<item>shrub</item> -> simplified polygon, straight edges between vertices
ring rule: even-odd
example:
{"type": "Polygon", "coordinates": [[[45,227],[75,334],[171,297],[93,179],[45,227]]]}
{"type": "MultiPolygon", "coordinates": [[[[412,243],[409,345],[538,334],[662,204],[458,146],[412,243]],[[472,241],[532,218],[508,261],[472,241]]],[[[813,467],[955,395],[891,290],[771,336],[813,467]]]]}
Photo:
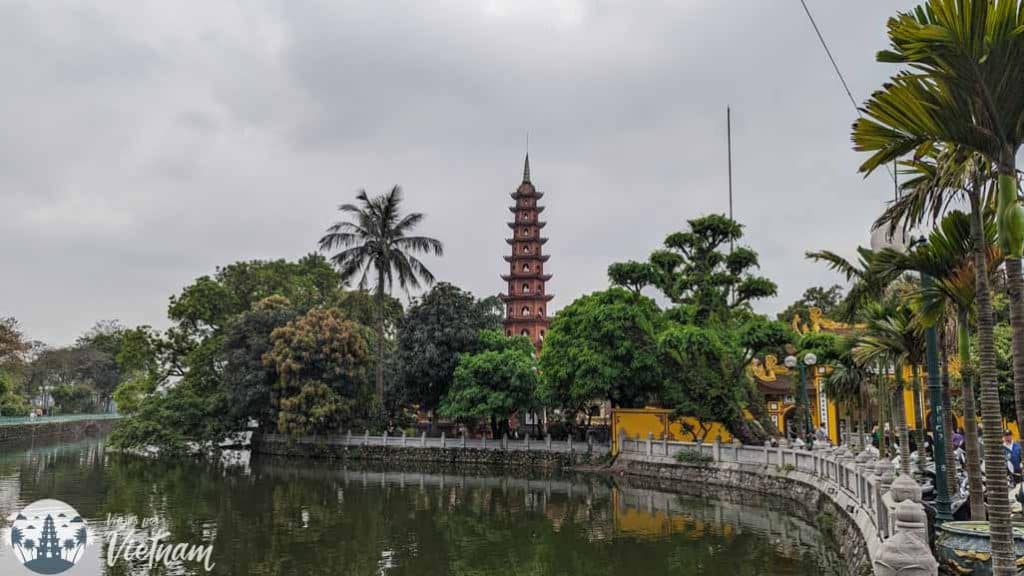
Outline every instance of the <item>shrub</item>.
{"type": "Polygon", "coordinates": [[[676,461],[682,463],[703,466],[713,462],[713,457],[699,450],[689,449],[684,449],[677,453],[675,456],[676,461]]]}

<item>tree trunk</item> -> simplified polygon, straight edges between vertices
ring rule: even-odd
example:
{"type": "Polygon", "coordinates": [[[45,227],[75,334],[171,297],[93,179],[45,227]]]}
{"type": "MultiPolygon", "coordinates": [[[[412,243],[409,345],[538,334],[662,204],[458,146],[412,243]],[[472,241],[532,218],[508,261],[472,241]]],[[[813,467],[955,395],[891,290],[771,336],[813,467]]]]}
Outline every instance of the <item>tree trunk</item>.
{"type": "Polygon", "coordinates": [[[946,328],[947,324],[944,320],[942,324],[943,328],[939,333],[940,337],[940,351],[942,396],[943,424],[946,439],[945,452],[947,487],[951,494],[955,492],[957,486],[956,477],[956,460],[951,441],[954,421],[952,410],[952,406],[949,371],[948,334],[946,328]]]}
{"type": "Polygon", "coordinates": [[[385,325],[384,272],[384,268],[378,269],[378,278],[376,296],[378,312],[377,333],[377,345],[376,388],[376,397],[382,408],[384,404],[384,363],[385,325]]]}
{"type": "Polygon", "coordinates": [[[888,440],[886,426],[888,419],[888,386],[885,380],[883,363],[879,362],[877,380],[878,418],[877,422],[879,439],[879,452],[881,458],[889,458],[888,440]]]}
{"type": "Polygon", "coordinates": [[[978,438],[977,415],[975,401],[974,380],[975,376],[971,365],[970,350],[970,335],[967,309],[961,309],[958,313],[958,352],[960,356],[964,421],[964,449],[972,520],[984,521],[987,514],[985,506],[981,468],[980,444],[978,438]]]}
{"type": "Polygon", "coordinates": [[[926,462],[925,439],[925,422],[923,416],[923,411],[921,393],[920,368],[916,363],[912,367],[912,386],[914,397],[914,415],[916,422],[916,428],[915,433],[917,448],[918,459],[917,468],[921,477],[925,475],[926,462]]]}
{"type": "Polygon", "coordinates": [[[1007,278],[1007,291],[1009,302],[1010,321],[1013,339],[1012,344],[1012,370],[1016,421],[1019,429],[1024,423],[1024,274],[1022,274],[1022,262],[1020,258],[1008,257],[1005,262],[1005,267],[1007,278]]]}
{"type": "Polygon", "coordinates": [[[995,576],[1012,576],[1016,575],[1014,543],[1006,478],[1007,472],[1000,435],[1002,424],[997,377],[994,335],[994,322],[986,256],[986,242],[983,234],[980,197],[979,190],[975,189],[970,192],[972,245],[974,254],[976,278],[976,300],[978,311],[978,330],[980,369],[981,407],[984,447],[984,466],[989,489],[987,493],[993,572],[995,576]]]}
{"type": "Polygon", "coordinates": [[[910,451],[909,436],[906,418],[906,412],[902,366],[898,362],[895,367],[896,391],[896,403],[895,407],[896,413],[896,428],[899,434],[900,464],[900,474],[911,475],[910,458],[910,451]]]}

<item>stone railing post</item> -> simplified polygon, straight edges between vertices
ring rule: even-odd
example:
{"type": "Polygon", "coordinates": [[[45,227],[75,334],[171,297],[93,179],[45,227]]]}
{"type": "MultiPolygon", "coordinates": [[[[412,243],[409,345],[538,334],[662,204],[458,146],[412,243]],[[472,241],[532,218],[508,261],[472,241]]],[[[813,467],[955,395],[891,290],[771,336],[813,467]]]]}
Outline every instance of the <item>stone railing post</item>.
{"type": "MultiPolygon", "coordinates": [[[[721,454],[721,441],[719,437],[715,437],[712,447],[712,455],[714,463],[719,463],[722,461],[721,454]]],[[[698,450],[701,448],[698,444],[698,450]]]]}
{"type": "Polygon", "coordinates": [[[547,434],[545,439],[546,447],[547,451],[551,451],[552,443],[552,439],[550,434],[547,434]]]}
{"type": "Polygon", "coordinates": [[[346,433],[346,445],[351,445],[352,443],[352,436],[351,429],[348,429],[346,433]]]}
{"type": "Polygon", "coordinates": [[[528,451],[530,450],[531,436],[528,432],[525,436],[524,441],[524,445],[526,450],[528,451]]]}
{"type": "Polygon", "coordinates": [[[770,466],[770,457],[771,441],[767,440],[764,443],[764,462],[765,466],[770,466]]]}
{"type": "Polygon", "coordinates": [[[783,468],[785,464],[785,451],[788,447],[788,442],[784,437],[778,441],[777,456],[777,464],[779,468],[783,468]]]}
{"type": "Polygon", "coordinates": [[[648,431],[648,435],[646,441],[646,452],[647,456],[653,456],[653,433],[648,431]]]}
{"type": "Polygon", "coordinates": [[[420,444],[421,448],[426,446],[426,432],[424,431],[421,433],[420,444]]]}
{"type": "Polygon", "coordinates": [[[908,499],[898,503],[896,507],[896,533],[884,541],[873,563],[875,576],[936,576],[938,572],[938,564],[929,547],[927,533],[927,519],[923,506],[918,502],[908,499]]]}
{"type": "Polygon", "coordinates": [[[401,436],[401,443],[402,447],[407,445],[407,435],[405,430],[403,428],[401,436]]]}
{"type": "Polygon", "coordinates": [[[739,440],[734,438],[732,442],[733,454],[733,461],[739,464],[740,458],[740,449],[742,444],[739,440]]]}
{"type": "MultiPolygon", "coordinates": [[[[587,436],[587,453],[592,455],[593,451],[593,435],[589,434],[587,436]]],[[[666,445],[666,455],[667,453],[667,443],[666,445]]]]}
{"type": "Polygon", "coordinates": [[[501,449],[503,450],[507,450],[508,448],[508,437],[507,433],[503,433],[503,435],[501,441],[501,449]]]}
{"type": "Polygon", "coordinates": [[[387,446],[388,437],[388,433],[385,429],[382,434],[382,444],[383,446],[387,446]]]}
{"type": "Polygon", "coordinates": [[[446,448],[446,433],[442,430],[441,437],[441,445],[442,449],[446,448]]]}
{"type": "Polygon", "coordinates": [[[625,445],[627,438],[625,431],[620,429],[618,437],[618,449],[620,453],[625,451],[625,445]]]}
{"type": "Polygon", "coordinates": [[[363,441],[364,446],[368,446],[369,444],[369,438],[370,436],[368,428],[364,433],[364,443],[363,441]]]}
{"type": "Polygon", "coordinates": [[[570,433],[567,437],[567,446],[569,454],[572,454],[573,450],[573,439],[571,434],[570,433]]]}
{"type": "Polygon", "coordinates": [[[467,446],[467,434],[465,430],[462,430],[461,439],[461,446],[464,450],[467,446]]]}
{"type": "Polygon", "coordinates": [[[668,437],[667,433],[662,435],[662,440],[661,444],[662,450],[663,455],[667,457],[669,455],[668,452],[668,437]]]}

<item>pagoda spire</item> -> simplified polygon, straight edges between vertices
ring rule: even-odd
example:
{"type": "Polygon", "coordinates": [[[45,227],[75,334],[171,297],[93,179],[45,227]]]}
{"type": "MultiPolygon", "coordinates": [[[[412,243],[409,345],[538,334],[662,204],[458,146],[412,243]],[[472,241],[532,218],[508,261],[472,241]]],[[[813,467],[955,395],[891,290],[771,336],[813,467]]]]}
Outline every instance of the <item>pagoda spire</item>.
{"type": "Polygon", "coordinates": [[[524,166],[523,183],[531,183],[530,177],[530,173],[529,156],[527,151],[525,158],[524,166]]]}

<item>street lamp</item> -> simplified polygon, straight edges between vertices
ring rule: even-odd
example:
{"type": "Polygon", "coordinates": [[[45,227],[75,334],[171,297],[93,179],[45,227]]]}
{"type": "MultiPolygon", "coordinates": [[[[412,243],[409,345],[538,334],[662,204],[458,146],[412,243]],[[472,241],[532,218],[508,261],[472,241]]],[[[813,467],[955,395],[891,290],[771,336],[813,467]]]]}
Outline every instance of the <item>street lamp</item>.
{"type": "Polygon", "coordinates": [[[803,424],[806,434],[810,434],[812,430],[808,391],[807,390],[807,380],[806,371],[807,367],[812,367],[818,362],[815,354],[809,352],[804,355],[802,363],[798,362],[797,358],[792,355],[786,357],[783,364],[788,368],[799,367],[801,389],[799,402],[801,406],[803,420],[803,424]]]}
{"type": "MultiPolygon", "coordinates": [[[[936,509],[936,519],[938,523],[952,520],[951,505],[946,473],[946,437],[944,413],[941,388],[941,377],[939,371],[937,328],[933,325],[926,328],[926,366],[928,378],[929,399],[931,406],[933,434],[933,458],[935,467],[936,509]]],[[[922,273],[921,278],[922,293],[928,294],[933,282],[930,275],[922,273]]],[[[924,458],[923,445],[919,450],[919,458],[924,458]]],[[[926,239],[922,237],[918,242],[925,245],[926,239]]]]}

